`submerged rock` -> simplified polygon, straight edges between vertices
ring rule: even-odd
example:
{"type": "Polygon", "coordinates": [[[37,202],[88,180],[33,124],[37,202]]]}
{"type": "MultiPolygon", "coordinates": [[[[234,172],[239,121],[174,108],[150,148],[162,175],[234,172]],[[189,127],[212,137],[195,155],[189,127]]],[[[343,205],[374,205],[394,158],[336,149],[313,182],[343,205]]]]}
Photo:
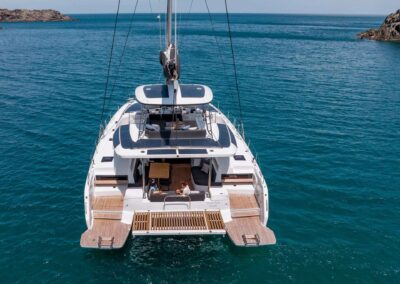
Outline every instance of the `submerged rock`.
{"type": "Polygon", "coordinates": [[[57,11],[49,9],[43,10],[36,10],[20,9],[12,10],[4,9],[0,9],[0,22],[47,22],[66,21],[70,21],[75,20],[68,16],[64,15],[57,11]]]}
{"type": "Polygon", "coordinates": [[[394,13],[390,14],[385,20],[383,24],[381,25],[379,29],[371,29],[364,32],[358,34],[359,39],[366,39],[382,41],[400,41],[400,9],[394,13]]]}

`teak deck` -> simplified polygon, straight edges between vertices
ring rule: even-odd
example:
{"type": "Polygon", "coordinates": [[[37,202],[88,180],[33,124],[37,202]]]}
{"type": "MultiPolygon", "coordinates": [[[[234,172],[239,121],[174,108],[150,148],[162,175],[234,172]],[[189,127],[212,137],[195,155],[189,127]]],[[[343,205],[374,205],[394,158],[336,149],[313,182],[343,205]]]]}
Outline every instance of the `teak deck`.
{"type": "Polygon", "coordinates": [[[244,217],[242,218],[233,218],[231,222],[226,223],[226,230],[228,235],[234,244],[238,246],[249,246],[254,245],[258,246],[267,245],[271,245],[276,243],[276,239],[273,231],[263,225],[260,221],[259,217],[244,217]],[[258,238],[258,242],[253,240],[258,238]]]}
{"type": "Polygon", "coordinates": [[[259,208],[259,205],[254,195],[252,194],[229,194],[230,206],[231,209],[250,209],[259,208]]]}
{"type": "Polygon", "coordinates": [[[252,194],[229,194],[230,205],[231,213],[232,217],[245,217],[260,216],[260,210],[259,205],[254,195],[252,194]]]}
{"type": "Polygon", "coordinates": [[[92,206],[94,219],[92,228],[83,233],[81,237],[81,246],[88,248],[111,249],[117,249],[123,247],[129,235],[131,228],[131,224],[127,224],[121,223],[122,212],[123,208],[123,198],[118,196],[107,196],[103,197],[95,197],[92,206]]]}
{"type": "Polygon", "coordinates": [[[123,209],[123,198],[118,196],[114,197],[114,196],[110,197],[95,197],[93,202],[92,209],[98,211],[122,211],[123,209]]]}
{"type": "Polygon", "coordinates": [[[225,224],[227,234],[235,245],[240,246],[257,246],[275,244],[276,240],[273,231],[263,225],[260,220],[260,208],[255,196],[252,194],[229,194],[230,205],[232,218],[232,221],[225,224]]]}
{"type": "Polygon", "coordinates": [[[219,211],[186,211],[182,212],[141,212],[135,213],[132,230],[137,231],[155,232],[160,231],[205,231],[224,230],[225,228],[222,217],[219,211]]]}
{"type": "Polygon", "coordinates": [[[192,185],[191,178],[191,168],[190,164],[172,164],[171,167],[171,179],[170,190],[175,190],[179,188],[181,188],[181,182],[184,181],[188,183],[190,189],[194,191],[193,183],[192,185]]]}
{"type": "Polygon", "coordinates": [[[100,219],[95,219],[92,228],[87,230],[84,234],[82,234],[80,243],[82,247],[88,248],[111,249],[117,249],[123,247],[130,233],[131,225],[122,223],[120,220],[100,219]]]}

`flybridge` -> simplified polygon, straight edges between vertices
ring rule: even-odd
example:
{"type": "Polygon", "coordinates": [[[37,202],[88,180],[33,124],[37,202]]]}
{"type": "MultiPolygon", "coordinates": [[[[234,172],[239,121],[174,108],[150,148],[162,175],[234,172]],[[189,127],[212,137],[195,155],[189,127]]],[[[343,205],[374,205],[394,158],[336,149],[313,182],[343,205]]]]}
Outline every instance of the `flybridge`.
{"type": "Polygon", "coordinates": [[[135,92],[135,96],[139,103],[146,105],[164,105],[169,106],[174,105],[178,106],[193,105],[200,105],[209,104],[213,98],[213,94],[210,88],[206,86],[202,85],[167,84],[169,85],[147,85],[138,87],[135,92]]]}

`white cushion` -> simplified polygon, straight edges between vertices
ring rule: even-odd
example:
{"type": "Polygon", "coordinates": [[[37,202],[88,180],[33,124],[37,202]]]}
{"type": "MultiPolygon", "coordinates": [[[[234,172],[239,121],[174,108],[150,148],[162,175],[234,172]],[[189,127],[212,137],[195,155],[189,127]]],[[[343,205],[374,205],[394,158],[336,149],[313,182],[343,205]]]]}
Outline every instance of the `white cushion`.
{"type": "Polygon", "coordinates": [[[207,174],[209,173],[209,164],[205,163],[203,163],[203,165],[201,169],[201,171],[207,174]]]}
{"type": "Polygon", "coordinates": [[[138,169],[137,167],[139,175],[142,176],[143,174],[142,170],[142,166],[140,162],[138,165],[138,169]]]}
{"type": "Polygon", "coordinates": [[[193,159],[193,165],[191,166],[196,167],[200,167],[201,161],[201,159],[193,159]]]}
{"type": "Polygon", "coordinates": [[[155,131],[155,130],[154,126],[150,124],[146,124],[146,129],[150,130],[155,131]]]}
{"type": "Polygon", "coordinates": [[[160,126],[157,124],[152,124],[152,125],[154,129],[154,130],[159,132],[160,130],[160,126]]]}

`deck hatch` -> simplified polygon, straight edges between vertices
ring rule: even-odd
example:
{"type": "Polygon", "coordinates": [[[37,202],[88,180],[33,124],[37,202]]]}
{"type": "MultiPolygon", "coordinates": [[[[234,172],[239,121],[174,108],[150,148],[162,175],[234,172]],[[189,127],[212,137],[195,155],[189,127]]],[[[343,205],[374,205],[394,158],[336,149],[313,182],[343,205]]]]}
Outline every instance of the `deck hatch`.
{"type": "Polygon", "coordinates": [[[203,86],[197,85],[180,85],[181,92],[181,96],[184,98],[200,98],[204,97],[205,93],[205,90],[203,86]]]}
{"type": "Polygon", "coordinates": [[[181,155],[188,154],[208,154],[207,150],[205,149],[180,149],[179,152],[179,154],[183,154],[181,155]]]}
{"type": "Polygon", "coordinates": [[[172,149],[161,149],[157,150],[157,149],[155,150],[148,150],[147,153],[149,155],[176,155],[176,150],[172,149]]]}
{"type": "Polygon", "coordinates": [[[168,86],[166,85],[153,85],[149,86],[145,86],[143,89],[145,94],[147,98],[167,98],[169,97],[168,90],[168,86]]]}
{"type": "Polygon", "coordinates": [[[130,113],[140,111],[142,109],[142,105],[138,103],[135,103],[131,105],[125,112],[126,113],[130,113]]]}
{"type": "Polygon", "coordinates": [[[240,161],[245,161],[246,160],[244,155],[235,155],[234,158],[235,160],[240,161]]]}
{"type": "Polygon", "coordinates": [[[108,156],[104,156],[106,157],[103,157],[101,161],[102,163],[105,162],[112,162],[113,161],[113,157],[108,156]]]}

